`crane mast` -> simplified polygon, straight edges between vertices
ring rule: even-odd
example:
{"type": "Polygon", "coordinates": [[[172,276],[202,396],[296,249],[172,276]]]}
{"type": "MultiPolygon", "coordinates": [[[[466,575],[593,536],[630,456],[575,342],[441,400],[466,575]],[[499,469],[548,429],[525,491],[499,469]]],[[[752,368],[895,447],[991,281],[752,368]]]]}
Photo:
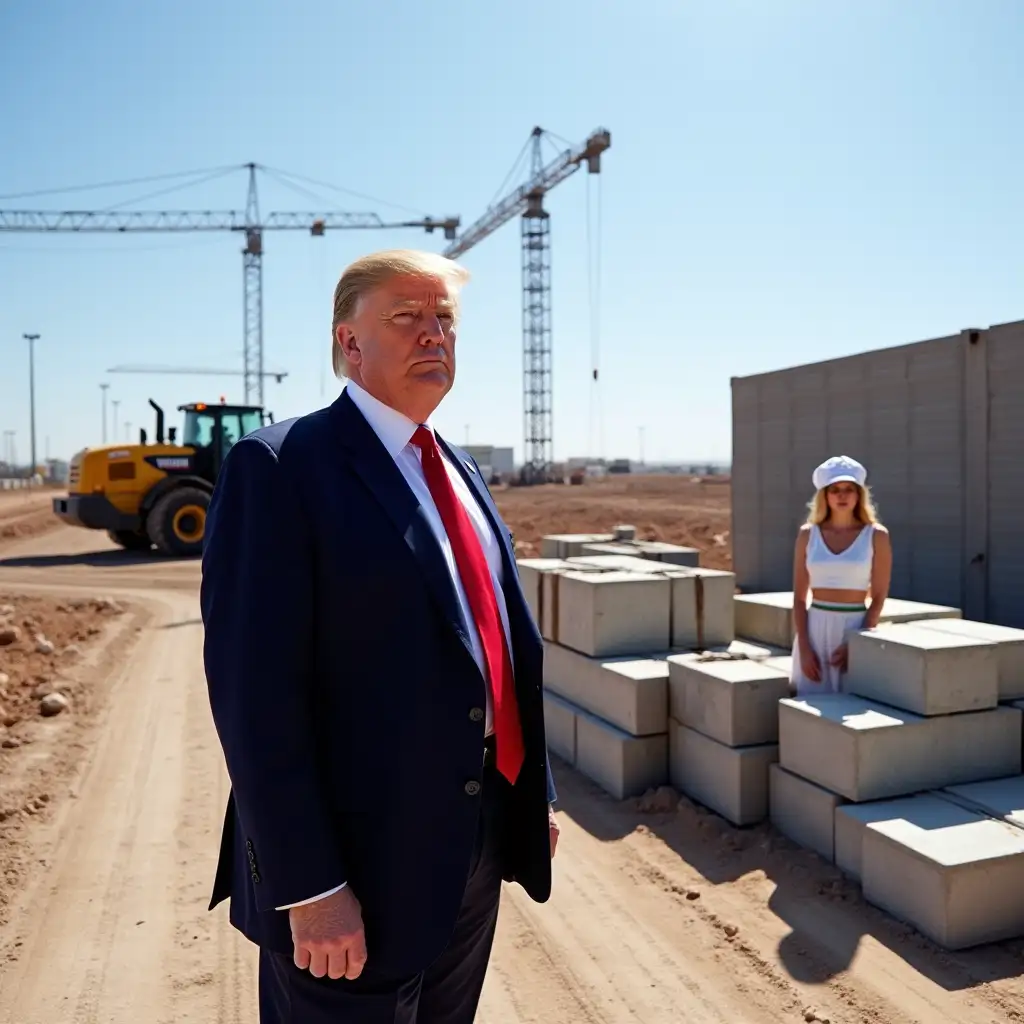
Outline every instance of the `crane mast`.
{"type": "Polygon", "coordinates": [[[573,174],[585,163],[589,173],[600,173],[601,154],[611,146],[610,131],[597,128],[582,144],[569,148],[548,164],[544,165],[541,144],[545,131],[535,126],[530,137],[530,177],[525,183],[492,206],[444,250],[444,255],[454,258],[460,256],[517,215],[521,215],[524,456],[522,483],[532,484],[550,479],[553,460],[551,255],[550,215],[544,208],[544,197],[548,191],[573,174]]]}
{"type": "Polygon", "coordinates": [[[276,230],[308,230],[313,237],[322,237],[327,230],[349,230],[418,228],[430,233],[440,229],[448,240],[455,239],[460,222],[459,216],[440,218],[427,217],[386,223],[375,213],[329,212],[325,213],[273,212],[260,219],[256,172],[261,166],[251,162],[245,165],[248,174],[246,210],[198,211],[127,211],[123,210],[77,211],[0,210],[0,232],[27,233],[137,233],[229,231],[243,233],[243,371],[246,404],[264,406],[264,379],[271,375],[264,371],[263,298],[263,233],[276,230]]]}

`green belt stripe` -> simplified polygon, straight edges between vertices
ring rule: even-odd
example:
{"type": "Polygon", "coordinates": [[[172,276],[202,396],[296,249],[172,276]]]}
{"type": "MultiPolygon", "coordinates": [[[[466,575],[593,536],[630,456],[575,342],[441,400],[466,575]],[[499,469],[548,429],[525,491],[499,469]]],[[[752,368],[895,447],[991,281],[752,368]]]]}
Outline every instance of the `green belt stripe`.
{"type": "Polygon", "coordinates": [[[819,601],[812,601],[811,607],[829,611],[848,612],[862,611],[866,610],[866,605],[862,604],[846,604],[830,603],[819,601]]]}

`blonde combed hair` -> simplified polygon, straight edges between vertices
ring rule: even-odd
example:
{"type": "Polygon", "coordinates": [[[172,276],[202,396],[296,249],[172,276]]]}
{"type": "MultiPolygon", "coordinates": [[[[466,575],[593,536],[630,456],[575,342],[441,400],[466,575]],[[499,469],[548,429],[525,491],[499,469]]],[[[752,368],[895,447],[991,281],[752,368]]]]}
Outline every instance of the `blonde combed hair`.
{"type": "Polygon", "coordinates": [[[400,276],[423,278],[438,278],[445,281],[458,313],[458,292],[469,279],[469,271],[451,259],[432,252],[409,249],[396,249],[376,252],[359,258],[349,265],[342,273],[334,292],[332,328],[332,365],[335,376],[341,379],[349,375],[347,361],[337,339],[337,327],[355,316],[360,299],[393,277],[400,276]]]}
{"type": "MultiPolygon", "coordinates": [[[[854,518],[863,525],[880,525],[880,520],[870,490],[867,486],[856,485],[860,496],[854,510],[854,518]]],[[[827,488],[822,488],[816,492],[808,507],[808,516],[806,522],[811,525],[820,525],[829,519],[830,513],[827,500],[827,488]]]]}

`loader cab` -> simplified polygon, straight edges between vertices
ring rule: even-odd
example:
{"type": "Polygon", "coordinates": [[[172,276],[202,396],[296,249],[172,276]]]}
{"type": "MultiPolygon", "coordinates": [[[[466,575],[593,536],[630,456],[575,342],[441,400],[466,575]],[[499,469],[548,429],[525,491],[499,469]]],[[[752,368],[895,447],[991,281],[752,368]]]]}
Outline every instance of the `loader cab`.
{"type": "Polygon", "coordinates": [[[223,461],[231,447],[244,436],[264,426],[264,413],[260,407],[220,404],[192,403],[178,407],[184,415],[181,443],[195,450],[195,473],[211,483],[215,481],[223,461]]]}

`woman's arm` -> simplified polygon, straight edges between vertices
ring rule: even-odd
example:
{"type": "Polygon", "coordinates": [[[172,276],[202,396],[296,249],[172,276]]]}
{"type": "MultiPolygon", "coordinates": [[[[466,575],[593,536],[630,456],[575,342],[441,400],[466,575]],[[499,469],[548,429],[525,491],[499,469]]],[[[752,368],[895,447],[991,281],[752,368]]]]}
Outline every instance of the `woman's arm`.
{"type": "Polygon", "coordinates": [[[807,599],[810,583],[806,563],[806,554],[810,531],[810,527],[806,525],[801,527],[795,544],[793,575],[793,616],[794,632],[802,647],[806,646],[807,632],[807,599]]]}
{"type": "Polygon", "coordinates": [[[891,539],[887,529],[877,524],[874,529],[872,540],[873,546],[873,558],[870,595],[870,603],[862,628],[869,629],[878,625],[889,590],[891,581],[892,561],[891,539]]]}

